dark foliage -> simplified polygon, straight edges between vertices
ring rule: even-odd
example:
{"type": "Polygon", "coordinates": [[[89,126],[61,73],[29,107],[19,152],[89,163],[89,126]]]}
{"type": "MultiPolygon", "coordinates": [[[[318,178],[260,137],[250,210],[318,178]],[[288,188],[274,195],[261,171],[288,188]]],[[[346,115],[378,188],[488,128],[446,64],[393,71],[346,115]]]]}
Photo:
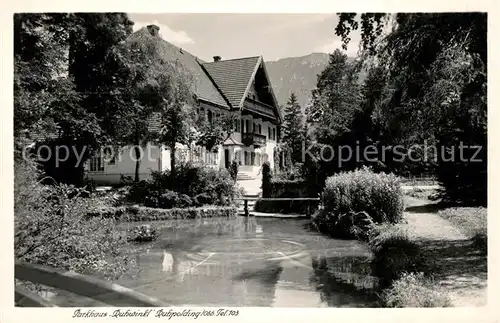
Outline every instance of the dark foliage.
{"type": "Polygon", "coordinates": [[[215,169],[208,167],[196,167],[189,164],[180,165],[174,175],[170,171],[160,172],[153,172],[151,180],[139,182],[131,185],[128,195],[129,200],[136,203],[143,203],[148,206],[164,208],[183,207],[188,207],[194,205],[204,205],[208,204],[217,205],[226,205],[230,204],[236,194],[235,187],[235,182],[231,178],[228,171],[215,169]]]}
{"type": "MultiPolygon", "coordinates": [[[[393,15],[364,13],[357,22],[355,14],[340,14],[336,34],[342,37],[345,47],[350,40],[349,35],[352,30],[361,29],[362,57],[369,68],[375,68],[382,81],[371,85],[372,90],[365,93],[365,100],[368,105],[366,111],[373,110],[370,119],[382,127],[373,128],[378,134],[372,138],[386,146],[402,145],[406,147],[416,144],[422,146],[425,141],[438,149],[427,158],[418,158],[424,162],[409,162],[408,151],[403,162],[394,162],[394,156],[388,156],[385,168],[397,172],[414,173],[434,172],[445,189],[443,196],[444,200],[471,205],[486,205],[487,195],[487,13],[401,13],[393,15]],[[460,145],[482,148],[472,161],[477,148],[465,148],[463,157],[459,157],[460,145]],[[384,33],[384,27],[392,23],[392,31],[384,33]]],[[[413,152],[421,157],[424,151],[413,152]]]]}
{"type": "Polygon", "coordinates": [[[263,163],[262,168],[262,197],[267,198],[265,197],[270,197],[270,185],[272,177],[271,169],[270,167],[270,163],[267,161],[263,163]]]}
{"type": "Polygon", "coordinates": [[[231,163],[229,170],[230,174],[232,179],[236,181],[238,173],[239,165],[238,161],[234,160],[231,163]]]}

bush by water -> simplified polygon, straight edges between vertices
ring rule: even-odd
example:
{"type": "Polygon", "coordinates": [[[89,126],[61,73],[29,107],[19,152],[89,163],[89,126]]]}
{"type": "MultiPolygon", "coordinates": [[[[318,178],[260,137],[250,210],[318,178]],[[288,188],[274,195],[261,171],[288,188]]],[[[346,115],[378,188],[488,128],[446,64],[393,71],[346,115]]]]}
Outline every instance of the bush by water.
{"type": "Polygon", "coordinates": [[[394,174],[375,173],[366,167],[358,170],[339,174],[329,177],[326,181],[322,197],[322,207],[314,216],[313,222],[320,231],[341,238],[368,238],[367,233],[373,224],[390,223],[396,223],[402,219],[404,206],[403,201],[403,195],[398,178],[394,174]]]}

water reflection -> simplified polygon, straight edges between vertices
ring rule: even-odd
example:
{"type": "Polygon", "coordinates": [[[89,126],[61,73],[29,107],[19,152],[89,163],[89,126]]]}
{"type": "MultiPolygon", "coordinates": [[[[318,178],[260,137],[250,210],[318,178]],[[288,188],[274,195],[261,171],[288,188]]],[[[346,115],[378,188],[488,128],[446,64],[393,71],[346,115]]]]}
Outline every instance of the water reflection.
{"type": "Polygon", "coordinates": [[[311,276],[310,281],[321,294],[321,299],[331,307],[357,306],[362,307],[374,307],[378,306],[378,300],[376,292],[377,280],[373,277],[369,275],[369,264],[365,258],[354,257],[332,258],[326,258],[314,258],[312,262],[313,272],[311,276]]]}
{"type": "Polygon", "coordinates": [[[306,224],[304,220],[248,218],[240,217],[234,219],[209,219],[153,223],[162,234],[158,240],[147,245],[137,256],[138,271],[133,279],[127,278],[117,282],[157,298],[169,305],[204,306],[283,306],[300,307],[344,306],[357,307],[376,306],[373,289],[376,283],[369,275],[369,267],[365,259],[369,254],[366,247],[354,241],[345,241],[330,239],[304,229],[306,224]]]}

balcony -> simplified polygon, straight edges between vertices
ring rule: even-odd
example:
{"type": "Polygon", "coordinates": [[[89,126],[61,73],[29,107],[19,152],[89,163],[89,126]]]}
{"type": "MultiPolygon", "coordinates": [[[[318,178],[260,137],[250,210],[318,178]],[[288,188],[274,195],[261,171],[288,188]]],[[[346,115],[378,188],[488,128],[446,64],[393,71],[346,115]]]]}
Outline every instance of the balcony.
{"type": "Polygon", "coordinates": [[[273,107],[264,103],[248,98],[245,100],[244,107],[245,109],[254,113],[256,113],[259,115],[264,116],[273,120],[277,117],[275,117],[274,109],[273,107]]]}
{"type": "Polygon", "coordinates": [[[255,147],[262,147],[266,145],[266,136],[264,135],[253,133],[243,133],[242,136],[242,143],[247,146],[255,145],[253,146],[255,147]]]}

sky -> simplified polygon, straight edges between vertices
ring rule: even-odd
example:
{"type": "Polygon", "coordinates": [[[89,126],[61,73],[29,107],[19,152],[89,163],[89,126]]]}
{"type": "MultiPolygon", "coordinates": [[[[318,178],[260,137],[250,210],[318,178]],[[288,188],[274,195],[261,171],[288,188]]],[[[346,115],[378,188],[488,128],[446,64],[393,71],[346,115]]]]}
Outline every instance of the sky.
{"type": "MultiPolygon", "coordinates": [[[[166,40],[184,49],[206,61],[212,61],[214,56],[220,56],[225,59],[262,55],[266,61],[272,61],[282,58],[308,55],[313,52],[331,53],[337,48],[341,49],[340,37],[336,36],[334,30],[338,20],[336,14],[208,14],[204,13],[192,14],[175,14],[171,13],[163,14],[139,14],[129,13],[130,19],[135,22],[134,31],[150,24],[154,24],[160,27],[160,35],[166,40]]],[[[348,56],[356,56],[359,40],[359,33],[353,33],[351,43],[347,51],[348,56]]]]}

